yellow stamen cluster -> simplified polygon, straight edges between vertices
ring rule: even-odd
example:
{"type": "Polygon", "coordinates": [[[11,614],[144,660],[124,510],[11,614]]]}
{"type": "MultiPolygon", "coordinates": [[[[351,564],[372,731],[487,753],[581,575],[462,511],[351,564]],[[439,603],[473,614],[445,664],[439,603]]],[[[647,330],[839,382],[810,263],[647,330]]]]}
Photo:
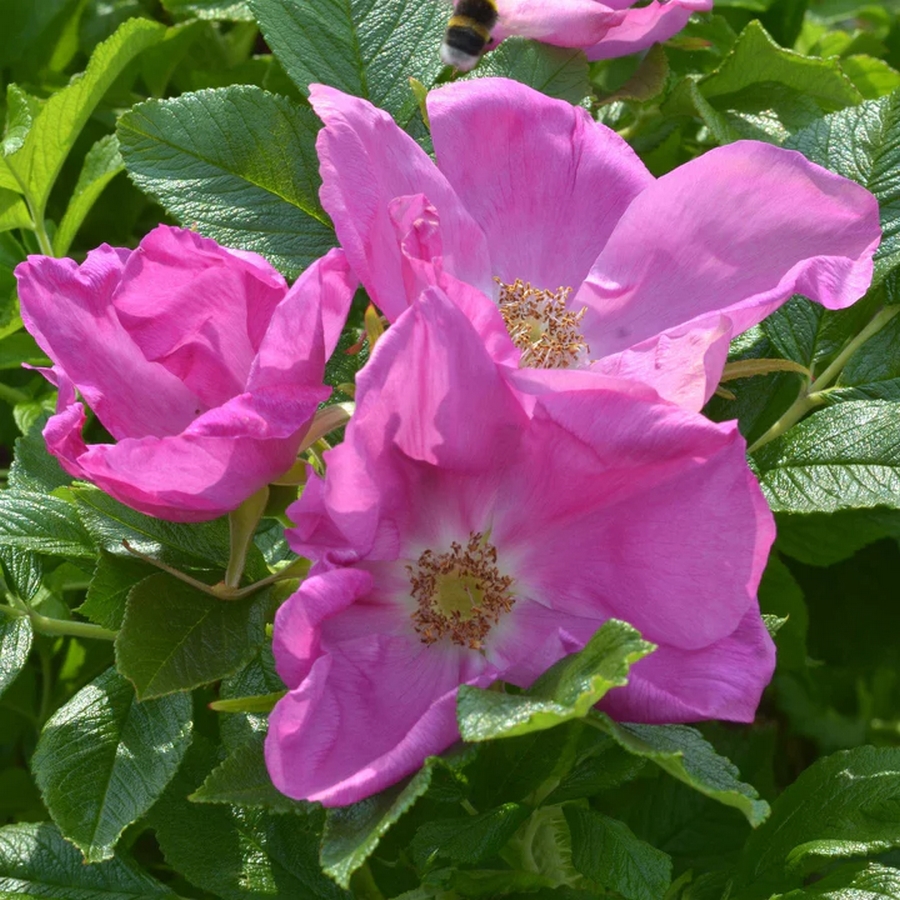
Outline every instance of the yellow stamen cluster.
{"type": "Polygon", "coordinates": [[[581,323],[587,307],[576,312],[568,309],[566,303],[572,288],[560,287],[555,292],[533,288],[530,283],[518,279],[511,285],[496,279],[500,287],[499,308],[513,342],[522,351],[521,366],[536,368],[567,368],[580,365],[590,353],[590,349],[581,331],[581,323]]]}
{"type": "Polygon", "coordinates": [[[465,547],[458,542],[451,543],[449,551],[440,554],[427,549],[420,556],[415,565],[406,567],[410,578],[411,594],[418,607],[412,615],[415,630],[424,644],[430,645],[447,636],[452,643],[475,650],[480,650],[487,635],[503,614],[510,611],[516,599],[509,591],[513,578],[501,575],[497,565],[497,549],[479,532],[471,533],[465,547]]]}

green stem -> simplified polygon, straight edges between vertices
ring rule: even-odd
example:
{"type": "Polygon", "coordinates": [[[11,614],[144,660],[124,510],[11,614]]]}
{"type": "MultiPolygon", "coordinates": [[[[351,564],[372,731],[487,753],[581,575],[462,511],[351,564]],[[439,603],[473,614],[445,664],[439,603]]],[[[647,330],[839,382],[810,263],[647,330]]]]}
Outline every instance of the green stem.
{"type": "Polygon", "coordinates": [[[224,586],[229,589],[237,589],[244,571],[248,551],[258,524],[267,504],[269,496],[269,486],[265,486],[248,498],[236,509],[229,513],[230,545],[229,559],[224,579],[224,586]]]}
{"type": "Polygon", "coordinates": [[[4,384],[0,383],[0,398],[11,404],[15,404],[25,402],[31,399],[29,395],[22,391],[16,389],[4,384]]]}
{"type": "Polygon", "coordinates": [[[97,625],[69,620],[54,619],[43,616],[31,609],[21,610],[11,606],[0,604],[0,613],[18,617],[28,617],[36,631],[43,634],[58,636],[68,636],[112,641],[116,639],[117,633],[97,625]]]}
{"type": "Polygon", "coordinates": [[[825,401],[824,391],[836,380],[849,360],[861,346],[888,324],[900,311],[900,306],[892,306],[881,309],[873,318],[844,348],[826,369],[804,390],[793,404],[769,429],[748,448],[748,452],[752,454],[761,447],[780,436],[800,420],[810,411],[825,401]]]}

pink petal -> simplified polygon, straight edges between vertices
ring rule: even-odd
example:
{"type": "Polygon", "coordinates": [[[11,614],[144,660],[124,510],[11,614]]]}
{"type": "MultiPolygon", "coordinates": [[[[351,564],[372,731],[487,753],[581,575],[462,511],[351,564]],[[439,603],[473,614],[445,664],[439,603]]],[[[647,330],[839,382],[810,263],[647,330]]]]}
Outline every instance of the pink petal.
{"type": "MultiPolygon", "coordinates": [[[[509,284],[519,278],[543,289],[580,286],[627,205],[654,180],[626,142],[609,129],[594,122],[586,111],[547,97],[516,82],[498,77],[451,84],[429,93],[428,110],[439,167],[488,239],[493,274],[509,284]]],[[[464,274],[447,264],[447,270],[466,281],[464,274]]]]}
{"type": "Polygon", "coordinates": [[[147,361],[119,319],[111,302],[131,252],[103,245],[89,253],[81,267],[69,259],[33,256],[16,268],[23,323],[41,347],[77,387],[105,427],[116,437],[138,434],[160,436],[182,429],[195,417],[203,402],[164,366],[147,361]]]}
{"type": "Polygon", "coordinates": [[[366,101],[322,85],[311,85],[310,102],[325,124],[317,141],[323,185],[320,194],[324,208],[333,219],[338,237],[352,266],[372,298],[391,322],[397,318],[414,298],[406,293],[400,246],[411,224],[390,215],[395,199],[423,195],[439,224],[439,247],[446,266],[460,278],[489,291],[493,289],[485,239],[445,179],[422,149],[385,114],[366,101]]]}
{"type": "Polygon", "coordinates": [[[613,354],[672,329],[715,324],[723,313],[732,320],[737,335],[761,320],[796,292],[802,293],[830,308],[848,307],[866,291],[872,276],[872,255],[880,240],[877,201],[866,189],[809,162],[799,153],[756,142],[743,141],[715,149],[664,176],[642,192],[625,212],[572,305],[589,305],[583,328],[594,358],[613,354]]]}
{"type": "Polygon", "coordinates": [[[623,19],[623,14],[616,11],[616,2],[602,3],[597,0],[522,0],[497,0],[499,19],[491,35],[495,42],[514,35],[565,47],[589,47],[602,39],[608,30],[623,19]]]}
{"type": "Polygon", "coordinates": [[[276,788],[291,797],[319,801],[328,807],[356,802],[392,784],[419,768],[427,756],[443,751],[458,738],[455,710],[457,687],[464,682],[485,686],[495,679],[479,654],[454,648],[449,651],[399,637],[374,634],[324,650],[301,685],[278,702],[270,717],[266,746],[267,765],[276,788]]]}
{"type": "Polygon", "coordinates": [[[697,650],[686,650],[661,644],[657,650],[635,664],[630,671],[628,686],[612,690],[598,705],[616,720],[654,724],[693,722],[708,719],[719,719],[738,722],[752,722],[763,690],[772,677],[775,665],[775,647],[757,611],[753,608],[739,623],[734,632],[711,645],[697,650]]]}
{"type": "Polygon", "coordinates": [[[273,312],[288,290],[283,277],[261,257],[246,253],[239,255],[191,231],[161,225],[148,234],[128,259],[112,301],[120,320],[147,360],[164,366],[200,398],[205,409],[216,407],[244,389],[249,370],[273,312]]]}
{"type": "MultiPolygon", "coordinates": [[[[607,59],[631,54],[667,40],[683,28],[693,13],[708,11],[713,8],[713,0],[651,0],[649,5],[627,10],[624,20],[612,26],[602,38],[592,46],[583,43],[589,60],[607,59]]],[[[612,0],[611,5],[619,8],[623,5],[621,1],[612,0]]]]}

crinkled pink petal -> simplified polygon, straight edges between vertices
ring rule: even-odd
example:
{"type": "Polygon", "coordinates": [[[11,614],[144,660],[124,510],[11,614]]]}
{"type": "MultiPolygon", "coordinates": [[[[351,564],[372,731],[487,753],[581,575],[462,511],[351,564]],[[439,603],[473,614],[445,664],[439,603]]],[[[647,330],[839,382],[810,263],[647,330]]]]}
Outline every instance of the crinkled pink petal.
{"type": "Polygon", "coordinates": [[[657,650],[631,667],[627,686],[614,689],[600,703],[599,707],[620,721],[654,724],[681,723],[712,719],[749,723],[753,721],[762,692],[772,677],[775,665],[775,647],[756,608],[749,610],[733,632],[712,645],[693,651],[660,644],[657,650]]]}
{"type": "Polygon", "coordinates": [[[81,267],[69,259],[33,256],[15,268],[23,321],[42,349],[76,386],[108,431],[116,438],[134,434],[160,436],[181,430],[195,417],[203,402],[165,367],[147,360],[121,323],[111,302],[130,252],[103,245],[89,253],[81,267]]]}
{"type": "Polygon", "coordinates": [[[801,154],[761,143],[742,141],[712,150],[664,176],[644,190],[625,211],[572,305],[588,305],[583,329],[594,359],[620,352],[670,329],[714,324],[723,313],[733,321],[735,335],[758,323],[794,293],[801,293],[833,309],[850,305],[867,290],[872,274],[872,257],[881,237],[876,200],[867,190],[806,160],[801,154]]]}
{"type": "Polygon", "coordinates": [[[216,407],[244,389],[249,371],[272,314],[288,290],[281,275],[261,257],[246,253],[239,255],[194,232],[162,225],[148,234],[127,260],[112,301],[122,323],[147,360],[164,366],[201,399],[205,409],[216,407]]]}
{"type": "Polygon", "coordinates": [[[396,224],[391,217],[391,205],[394,199],[423,194],[440,223],[441,254],[448,270],[484,290],[492,291],[491,272],[485,238],[442,174],[413,139],[403,132],[388,114],[377,109],[368,102],[322,85],[310,86],[310,103],[326,125],[316,141],[323,184],[320,193],[322,204],[334,222],[338,237],[352,266],[372,298],[389,320],[394,321],[415,297],[407,296],[396,224]]]}
{"type": "Polygon", "coordinates": [[[497,0],[498,21],[492,33],[495,43],[509,36],[524,37],[563,47],[588,47],[603,39],[608,30],[623,19],[623,14],[616,10],[616,2],[602,3],[597,0],[497,0]]]}
{"type": "Polygon", "coordinates": [[[441,752],[458,739],[455,706],[457,687],[465,682],[485,686],[496,678],[479,654],[460,650],[429,647],[408,638],[373,634],[332,648],[322,642],[322,654],[313,664],[305,681],[280,700],[270,716],[266,747],[267,766],[276,788],[289,796],[323,802],[327,807],[354,803],[394,783],[419,768],[426,757],[441,752]]]}
{"type": "Polygon", "coordinates": [[[757,484],[744,462],[745,444],[733,423],[718,425],[675,406],[636,403],[612,390],[549,393],[539,398],[520,458],[510,466],[502,491],[506,507],[495,514],[492,535],[497,547],[518,554],[514,567],[524,592],[568,613],[583,616],[599,610],[598,623],[611,615],[632,623],[648,640],[695,651],[726,636],[756,603],[756,591],[774,534],[774,525],[757,484]]]}
{"type": "Polygon", "coordinates": [[[662,398],[688,409],[700,411],[717,387],[726,362],[733,329],[731,321],[722,315],[718,323],[703,327],[676,329],[649,339],[626,350],[601,358],[591,365],[591,371],[617,377],[637,380],[654,388],[662,398]]]}
{"type": "MultiPolygon", "coordinates": [[[[625,17],[621,22],[614,24],[598,42],[592,46],[583,43],[589,60],[607,59],[631,54],[667,40],[682,30],[693,13],[709,11],[713,8],[713,0],[652,0],[648,5],[627,10],[625,17]]],[[[610,5],[617,7],[624,5],[621,1],[611,0],[610,5]]]]}
{"type": "MultiPolygon", "coordinates": [[[[654,180],[628,144],[610,129],[593,121],[585,110],[545,96],[517,82],[498,77],[451,84],[429,93],[427,102],[435,150],[440,168],[463,203],[487,237],[493,275],[510,284],[519,278],[539,288],[554,290],[561,286],[579,287],[630,202],[654,180]]],[[[463,280],[471,280],[447,262],[446,269],[463,280]]]]}

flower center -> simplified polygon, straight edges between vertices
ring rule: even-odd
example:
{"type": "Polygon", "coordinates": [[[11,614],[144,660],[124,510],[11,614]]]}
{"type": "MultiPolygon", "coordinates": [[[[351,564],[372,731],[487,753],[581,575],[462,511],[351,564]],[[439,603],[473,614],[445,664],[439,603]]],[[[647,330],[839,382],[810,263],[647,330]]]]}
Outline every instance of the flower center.
{"type": "Polygon", "coordinates": [[[415,630],[423,643],[430,645],[447,636],[452,643],[478,651],[493,625],[497,624],[502,614],[510,611],[516,599],[509,590],[513,580],[510,576],[501,575],[497,565],[497,550],[481,533],[472,532],[465,547],[458,542],[451,543],[449,551],[438,554],[427,548],[414,565],[406,567],[410,580],[412,596],[418,607],[412,615],[415,630]]]}
{"type": "Polygon", "coordinates": [[[499,308],[514,344],[522,351],[521,366],[537,368],[567,368],[579,365],[591,351],[581,331],[581,322],[587,307],[577,312],[567,309],[566,302],[572,289],[568,287],[561,287],[555,292],[533,288],[530,283],[518,279],[511,285],[495,279],[500,286],[499,308]]]}

